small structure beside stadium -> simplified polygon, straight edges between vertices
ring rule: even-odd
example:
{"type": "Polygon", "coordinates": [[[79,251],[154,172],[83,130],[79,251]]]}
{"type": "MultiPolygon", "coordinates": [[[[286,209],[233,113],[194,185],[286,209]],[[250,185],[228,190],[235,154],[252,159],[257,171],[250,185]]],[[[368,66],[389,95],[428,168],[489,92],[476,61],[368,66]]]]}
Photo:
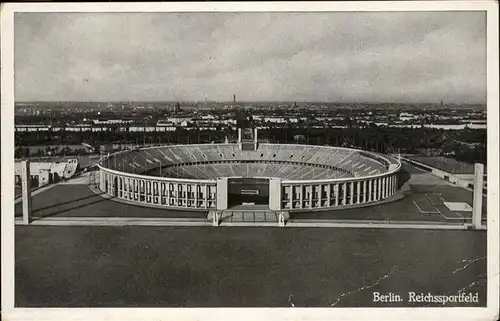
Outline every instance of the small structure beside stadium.
{"type": "Polygon", "coordinates": [[[103,157],[99,163],[99,189],[112,197],[142,205],[181,210],[206,210],[217,221],[227,211],[237,208],[256,208],[278,213],[279,223],[291,212],[341,209],[377,203],[394,195],[398,190],[398,174],[402,163],[396,158],[386,155],[349,148],[307,145],[258,143],[256,130],[239,130],[237,143],[176,145],[150,147],[118,152],[103,157]]]}
{"type": "MultiPolygon", "coordinates": [[[[29,162],[29,168],[31,183],[34,187],[41,187],[50,184],[56,183],[62,180],[69,179],[77,173],[80,167],[78,159],[68,159],[60,161],[35,161],[29,162]]],[[[16,186],[21,186],[21,181],[23,167],[22,162],[15,162],[14,177],[16,186]]]]}

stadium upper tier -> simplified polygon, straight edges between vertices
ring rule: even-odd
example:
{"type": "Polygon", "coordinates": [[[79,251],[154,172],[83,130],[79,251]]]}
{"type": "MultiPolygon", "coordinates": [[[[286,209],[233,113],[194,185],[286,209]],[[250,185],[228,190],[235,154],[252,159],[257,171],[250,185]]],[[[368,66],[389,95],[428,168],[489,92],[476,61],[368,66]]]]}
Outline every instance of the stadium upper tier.
{"type": "Polygon", "coordinates": [[[111,155],[102,161],[101,165],[106,168],[122,172],[144,175],[191,179],[215,179],[221,177],[276,177],[287,180],[299,180],[328,179],[370,176],[385,173],[393,167],[398,166],[398,161],[388,156],[346,148],[305,145],[277,144],[259,144],[257,150],[241,150],[237,144],[202,144],[200,145],[185,145],[159,146],[119,152],[111,155]]]}

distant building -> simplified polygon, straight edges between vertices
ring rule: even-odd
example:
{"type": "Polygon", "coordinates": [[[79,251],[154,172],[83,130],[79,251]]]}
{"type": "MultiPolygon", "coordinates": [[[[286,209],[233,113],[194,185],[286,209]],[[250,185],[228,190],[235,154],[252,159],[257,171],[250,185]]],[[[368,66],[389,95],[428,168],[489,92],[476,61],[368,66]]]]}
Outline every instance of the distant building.
{"type": "Polygon", "coordinates": [[[171,121],[163,120],[159,120],[156,125],[156,126],[163,127],[175,126],[175,123],[171,121]]]}
{"type": "Polygon", "coordinates": [[[176,124],[179,124],[183,122],[190,122],[194,119],[191,117],[167,117],[166,121],[169,122],[176,124]]]}
{"type": "Polygon", "coordinates": [[[97,125],[101,125],[116,124],[124,124],[131,123],[135,122],[133,120],[115,119],[109,119],[107,120],[92,120],[93,123],[97,125]]]}
{"type": "MultiPolygon", "coordinates": [[[[30,162],[30,173],[32,180],[36,186],[43,186],[52,183],[56,183],[63,179],[68,179],[74,176],[79,169],[79,163],[77,159],[70,159],[65,161],[59,162],[30,162]]],[[[15,166],[15,180],[16,184],[20,184],[21,180],[21,163],[16,161],[15,166]]]]}
{"type": "Polygon", "coordinates": [[[178,101],[174,106],[173,111],[174,113],[178,113],[182,111],[181,106],[180,108],[180,104],[178,101]]]}
{"type": "Polygon", "coordinates": [[[415,115],[410,113],[402,112],[401,114],[400,112],[399,118],[401,121],[410,120],[415,118],[415,115]]]}
{"type": "Polygon", "coordinates": [[[216,119],[216,117],[212,115],[208,114],[210,115],[202,115],[201,118],[203,120],[212,120],[216,119]]]}

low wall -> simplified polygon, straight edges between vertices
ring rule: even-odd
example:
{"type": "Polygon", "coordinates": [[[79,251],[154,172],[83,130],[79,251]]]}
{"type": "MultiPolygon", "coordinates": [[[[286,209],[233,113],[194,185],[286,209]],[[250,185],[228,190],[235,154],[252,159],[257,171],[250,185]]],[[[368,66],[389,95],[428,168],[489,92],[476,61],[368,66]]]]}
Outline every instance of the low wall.
{"type": "MultiPolygon", "coordinates": [[[[433,175],[442,179],[448,181],[453,184],[461,187],[470,189],[473,188],[473,183],[471,186],[471,181],[469,180],[462,179],[455,175],[451,173],[438,169],[426,164],[407,158],[400,157],[401,159],[427,171],[433,175]]],[[[486,187],[483,187],[483,192],[486,192],[486,187]]]]}

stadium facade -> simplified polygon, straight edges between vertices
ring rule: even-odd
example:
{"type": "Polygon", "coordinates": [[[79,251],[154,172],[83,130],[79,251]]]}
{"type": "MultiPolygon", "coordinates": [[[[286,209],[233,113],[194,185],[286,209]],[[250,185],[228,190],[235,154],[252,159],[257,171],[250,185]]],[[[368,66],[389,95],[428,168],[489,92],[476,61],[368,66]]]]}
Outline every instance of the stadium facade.
{"type": "Polygon", "coordinates": [[[394,195],[398,189],[398,173],[401,167],[399,160],[389,156],[355,149],[323,146],[261,143],[257,142],[257,131],[238,131],[238,143],[174,145],[142,148],[114,153],[102,158],[99,163],[99,189],[112,197],[142,205],[181,210],[224,210],[242,205],[257,205],[273,211],[298,211],[339,209],[377,203],[394,195]]]}

